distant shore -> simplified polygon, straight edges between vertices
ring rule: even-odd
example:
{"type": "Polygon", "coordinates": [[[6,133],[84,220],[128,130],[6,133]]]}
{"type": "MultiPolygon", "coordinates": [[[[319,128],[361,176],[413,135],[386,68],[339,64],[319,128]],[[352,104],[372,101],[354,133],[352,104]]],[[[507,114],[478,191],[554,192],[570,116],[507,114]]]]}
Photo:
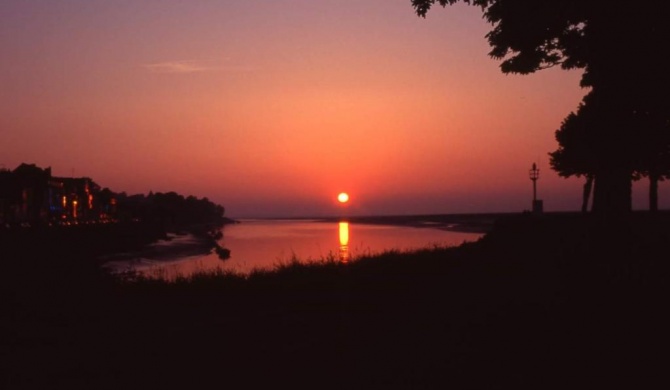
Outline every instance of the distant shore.
{"type": "Polygon", "coordinates": [[[420,228],[432,228],[452,231],[482,233],[486,233],[491,230],[496,220],[504,217],[522,213],[487,213],[485,214],[441,214],[423,215],[369,216],[360,216],[336,218],[328,218],[328,220],[348,221],[353,223],[393,225],[408,226],[420,228]]]}
{"type": "Polygon", "coordinates": [[[423,214],[401,215],[357,216],[302,217],[284,218],[267,218],[270,220],[274,219],[291,220],[302,220],[306,219],[325,222],[346,222],[362,224],[392,225],[397,226],[406,226],[420,228],[429,228],[460,232],[479,233],[486,233],[491,231],[495,222],[499,219],[524,214],[521,212],[515,213],[479,213],[457,214],[423,214]]]}
{"type": "MultiPolygon", "coordinates": [[[[579,211],[554,211],[535,214],[528,211],[496,213],[432,214],[398,215],[360,216],[298,217],[272,218],[258,218],[270,220],[309,220],[327,222],[346,222],[362,224],[371,224],[405,226],[420,228],[429,228],[460,232],[485,233],[492,231],[496,223],[500,221],[518,220],[518,218],[529,218],[554,221],[560,223],[566,220],[583,220],[587,221],[598,220],[598,216],[591,213],[584,214],[579,211]]],[[[628,221],[650,220],[663,221],[670,219],[670,210],[662,210],[655,213],[650,213],[645,210],[637,210],[630,213],[628,221]]]]}

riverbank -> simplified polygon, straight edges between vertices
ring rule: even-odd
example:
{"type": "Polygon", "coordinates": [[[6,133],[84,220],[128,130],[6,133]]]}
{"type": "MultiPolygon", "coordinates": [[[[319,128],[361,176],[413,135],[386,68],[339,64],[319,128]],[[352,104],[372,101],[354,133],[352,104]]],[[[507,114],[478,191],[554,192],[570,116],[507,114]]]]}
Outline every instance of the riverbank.
{"type": "Polygon", "coordinates": [[[330,222],[345,221],[362,224],[374,224],[404,226],[408,226],[420,228],[432,228],[462,232],[485,233],[489,232],[493,227],[495,222],[499,219],[517,215],[519,213],[483,213],[479,214],[442,214],[408,215],[366,216],[334,217],[322,219],[330,222]]]}
{"type": "Polygon", "coordinates": [[[60,276],[40,275],[37,267],[14,292],[3,283],[2,358],[6,363],[0,385],[7,389],[56,387],[81,388],[201,388],[211,384],[250,387],[288,385],[295,388],[537,388],[548,389],[626,387],[648,387],[665,378],[664,358],[667,345],[665,310],[669,268],[664,256],[670,236],[667,213],[657,216],[639,214],[631,218],[602,220],[589,216],[544,216],[522,215],[497,220],[492,230],[480,241],[453,248],[381,255],[346,264],[288,265],[276,272],[260,272],[249,275],[209,274],[169,284],[153,280],[125,283],[92,274],[86,279],[56,280],[60,276]]]}
{"type": "MultiPolygon", "coordinates": [[[[224,218],[217,222],[181,225],[135,221],[100,223],[86,223],[67,225],[49,226],[19,227],[8,229],[0,229],[0,245],[3,255],[0,259],[0,263],[17,263],[14,258],[35,258],[41,255],[68,257],[62,261],[82,257],[84,262],[100,264],[95,259],[119,252],[141,252],[152,249],[148,247],[177,236],[189,235],[198,239],[194,244],[200,249],[207,244],[213,248],[212,239],[218,229],[227,224],[238,223],[234,220],[224,218]]],[[[156,251],[161,251],[160,245],[156,245],[156,251]]]]}
{"type": "Polygon", "coordinates": [[[519,213],[481,213],[477,214],[434,214],[412,215],[392,215],[370,216],[340,216],[324,217],[302,218],[278,218],[281,220],[310,220],[326,222],[346,222],[362,224],[406,226],[421,228],[432,228],[460,232],[485,233],[491,230],[496,220],[512,216],[519,215],[519,213]]]}

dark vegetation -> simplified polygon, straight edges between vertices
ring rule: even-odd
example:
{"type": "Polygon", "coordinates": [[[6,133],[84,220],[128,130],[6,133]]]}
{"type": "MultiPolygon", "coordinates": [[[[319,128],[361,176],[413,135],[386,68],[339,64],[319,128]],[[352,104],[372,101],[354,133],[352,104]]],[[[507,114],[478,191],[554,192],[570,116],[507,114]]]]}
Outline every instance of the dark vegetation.
{"type": "Polygon", "coordinates": [[[668,322],[664,313],[668,287],[667,249],[670,215],[663,212],[657,214],[639,213],[623,218],[603,219],[590,214],[518,215],[498,219],[492,231],[478,242],[447,249],[425,250],[410,254],[390,253],[349,263],[325,262],[319,265],[287,265],[275,272],[261,272],[246,276],[227,274],[206,274],[169,283],[154,280],[118,281],[89,266],[89,253],[73,246],[24,242],[26,250],[3,258],[1,322],[2,389],[34,388],[176,388],[288,386],[295,388],[623,388],[647,388],[664,378],[668,322]]]}
{"type": "Polygon", "coordinates": [[[0,171],[0,261],[10,261],[17,256],[30,256],[35,245],[50,251],[39,256],[50,258],[58,254],[67,256],[71,253],[82,254],[87,267],[97,262],[91,260],[101,256],[119,252],[141,253],[146,256],[159,256],[154,247],[147,249],[147,245],[159,239],[169,239],[168,233],[191,234],[197,238],[196,244],[180,247],[181,252],[204,253],[215,250],[223,260],[229,257],[229,251],[217,243],[221,237],[219,229],[223,224],[235,222],[224,216],[225,208],[207,199],[181,195],[175,192],[128,195],[124,192],[116,193],[107,188],[102,188],[90,178],[52,177],[51,168],[42,169],[34,164],[23,163],[12,171],[4,169],[0,171]]]}
{"type": "Polygon", "coordinates": [[[200,199],[194,196],[184,196],[175,192],[159,193],[150,192],[147,196],[140,194],[130,196],[123,193],[117,195],[118,199],[119,215],[126,220],[133,220],[148,221],[155,224],[160,224],[169,230],[178,230],[194,226],[207,225],[218,225],[230,221],[224,217],[225,210],[223,206],[213,203],[206,197],[200,199]]]}
{"type": "MultiPolygon", "coordinates": [[[[612,129],[602,127],[602,111],[603,107],[599,107],[594,92],[590,92],[584,98],[577,111],[569,114],[555,133],[559,148],[550,154],[552,168],[564,177],[585,176],[582,211],[587,212],[596,173],[603,163],[600,156],[606,152],[601,149],[608,146],[599,141],[612,129]]],[[[634,181],[646,177],[649,181],[649,210],[653,212],[658,210],[658,182],[670,177],[670,120],[663,116],[654,118],[650,115],[636,115],[634,124],[636,132],[634,136],[630,136],[628,148],[633,152],[620,158],[631,160],[626,163],[634,181]]]]}
{"type": "MultiPolygon", "coordinates": [[[[655,185],[668,175],[670,80],[658,41],[670,35],[667,11],[661,2],[626,7],[578,0],[525,1],[515,0],[465,0],[480,7],[493,28],[487,37],[504,73],[528,74],[551,66],[584,70],[581,86],[591,89],[575,114],[570,114],[558,132],[559,150],[552,154],[552,166],[564,176],[581,175],[594,184],[593,213],[552,215],[518,215],[501,218],[482,240],[455,248],[384,254],[344,264],[331,261],[318,265],[287,265],[275,272],[259,272],[251,275],[205,274],[169,283],[139,278],[123,281],[105,275],[92,259],[106,249],[132,247],[172,229],[188,226],[221,211],[207,202],[170,193],[118,198],[128,214],[127,222],[94,228],[10,230],[0,232],[0,303],[1,388],[116,389],[289,386],[293,388],[530,388],[537,389],[666,387],[668,270],[667,245],[670,240],[670,214],[657,210],[655,185]],[[651,213],[631,213],[631,180],[649,176],[651,213]]],[[[18,201],[19,193],[3,192],[3,218],[37,218],[41,213],[23,213],[10,202],[18,201]]],[[[40,175],[30,175],[25,199],[40,208],[45,204],[39,194],[47,185],[34,186],[40,175]]],[[[449,5],[458,0],[411,0],[419,15],[425,16],[432,4],[449,5]]],[[[91,184],[63,179],[54,184],[62,188],[91,184]]],[[[14,182],[7,172],[0,172],[2,181],[14,182]]],[[[75,217],[73,207],[58,212],[75,217]]]]}
{"type": "MultiPolygon", "coordinates": [[[[559,149],[552,154],[552,165],[563,176],[585,175],[587,179],[586,194],[593,188],[593,211],[604,214],[631,212],[632,180],[648,176],[650,184],[650,210],[657,210],[657,182],[668,177],[670,170],[670,93],[670,75],[663,60],[665,37],[670,36],[669,10],[661,0],[646,2],[644,6],[609,2],[574,0],[462,0],[466,3],[480,7],[484,17],[492,26],[486,37],[491,47],[490,56],[501,61],[501,70],[505,73],[527,74],[551,67],[583,70],[580,85],[589,90],[577,112],[570,114],[557,134],[559,149]]],[[[417,14],[425,17],[433,5],[452,5],[460,0],[411,0],[417,14]]]]}
{"type": "Polygon", "coordinates": [[[196,229],[200,230],[207,225],[219,226],[232,221],[224,216],[225,212],[224,207],[211,201],[207,197],[184,196],[175,192],[128,195],[124,192],[117,193],[107,188],[103,188],[88,177],[77,178],[52,176],[50,166],[44,169],[32,164],[22,163],[12,171],[0,168],[0,229],[11,229],[19,227],[32,227],[38,229],[46,227],[82,225],[94,225],[103,223],[130,222],[139,222],[161,227],[168,231],[196,229]]]}
{"type": "MultiPolygon", "coordinates": [[[[214,203],[207,198],[199,199],[193,196],[185,197],[175,192],[166,193],[150,193],[147,197],[141,194],[128,196],[124,193],[117,195],[120,220],[129,223],[137,223],[148,227],[149,232],[156,228],[161,231],[161,238],[168,239],[167,233],[172,232],[183,234],[188,233],[200,239],[200,248],[184,248],[185,250],[214,251],[223,259],[229,258],[231,252],[226,248],[221,247],[218,243],[222,236],[219,228],[228,223],[236,222],[224,216],[225,209],[220,205],[214,203]]],[[[139,234],[145,244],[155,241],[154,235],[139,234]]],[[[136,250],[140,248],[128,248],[136,250]]]]}

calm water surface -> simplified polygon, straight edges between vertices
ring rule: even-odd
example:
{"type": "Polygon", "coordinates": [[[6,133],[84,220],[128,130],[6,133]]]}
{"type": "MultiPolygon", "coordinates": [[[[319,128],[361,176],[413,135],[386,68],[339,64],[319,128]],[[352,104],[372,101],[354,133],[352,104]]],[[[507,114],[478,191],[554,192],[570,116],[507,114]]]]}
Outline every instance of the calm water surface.
{"type": "MultiPolygon", "coordinates": [[[[132,268],[146,275],[170,279],[178,275],[187,276],[195,272],[215,269],[230,270],[242,273],[248,273],[255,269],[271,269],[279,265],[296,259],[302,262],[319,261],[325,259],[332,259],[345,262],[352,261],[363,255],[373,254],[393,249],[402,251],[436,246],[456,246],[466,241],[474,241],[481,237],[482,233],[455,232],[432,228],[420,228],[401,226],[361,224],[341,222],[324,222],[313,220],[243,220],[238,224],[227,225],[222,229],[223,237],[218,243],[231,251],[230,259],[222,260],[214,253],[202,255],[180,256],[170,255],[166,250],[166,255],[147,259],[139,257],[109,263],[112,269],[118,271],[132,268]]],[[[173,240],[157,244],[164,247],[186,243],[193,237],[185,236],[177,236],[173,240]]]]}

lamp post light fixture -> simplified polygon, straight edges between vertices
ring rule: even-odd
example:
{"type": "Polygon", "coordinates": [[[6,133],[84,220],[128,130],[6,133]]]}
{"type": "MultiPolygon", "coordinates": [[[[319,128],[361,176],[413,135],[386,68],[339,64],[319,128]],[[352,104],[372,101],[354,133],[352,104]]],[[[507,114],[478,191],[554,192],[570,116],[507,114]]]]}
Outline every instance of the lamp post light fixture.
{"type": "Polygon", "coordinates": [[[530,179],[532,180],[533,184],[533,200],[534,202],[537,200],[536,193],[537,195],[536,186],[536,182],[539,178],[539,170],[536,165],[534,162],[529,172],[530,179]]]}
{"type": "Polygon", "coordinates": [[[543,209],[543,204],[542,200],[537,200],[537,191],[536,184],[539,177],[539,170],[537,167],[536,163],[533,163],[532,167],[529,171],[530,178],[533,183],[533,192],[532,211],[535,213],[542,213],[543,209]]]}

